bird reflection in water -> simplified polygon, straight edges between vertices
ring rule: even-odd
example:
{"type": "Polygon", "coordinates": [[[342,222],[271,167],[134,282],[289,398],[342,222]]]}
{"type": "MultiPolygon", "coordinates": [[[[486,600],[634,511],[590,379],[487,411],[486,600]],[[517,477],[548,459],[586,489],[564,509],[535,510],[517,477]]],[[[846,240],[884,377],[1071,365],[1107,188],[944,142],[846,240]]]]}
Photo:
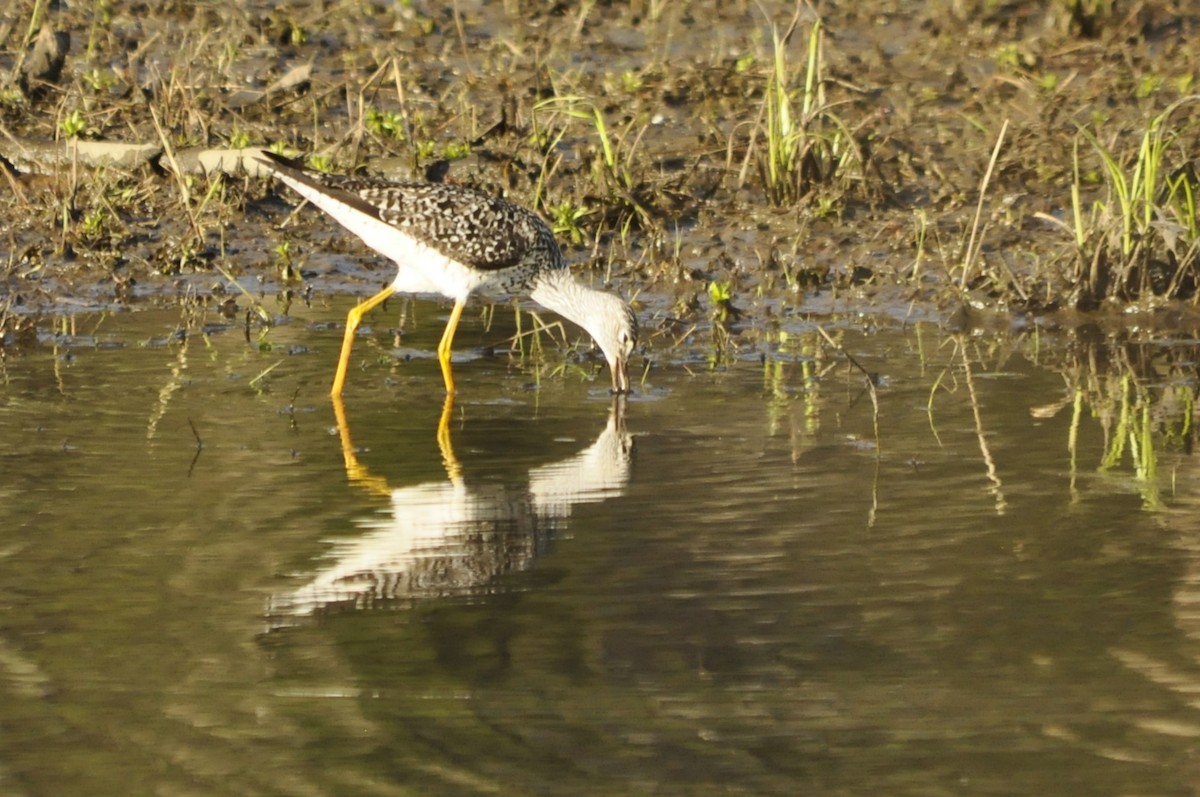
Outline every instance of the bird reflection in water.
{"type": "Polygon", "coordinates": [[[350,483],[391,500],[388,511],[362,523],[365,533],[354,539],[332,541],[328,564],[302,587],[273,597],[267,610],[275,626],[287,625],[298,619],[331,611],[401,605],[414,599],[440,596],[486,594],[500,575],[527,568],[546,548],[577,504],[603,501],[622,493],[629,477],[633,441],[624,424],[624,396],[615,395],[605,427],[592,444],[571,458],[532,469],[521,483],[468,483],[453,450],[449,429],[454,397],[448,395],[437,431],[447,479],[392,490],[358,460],[341,400],[335,397],[334,406],[346,471],[350,483]]]}

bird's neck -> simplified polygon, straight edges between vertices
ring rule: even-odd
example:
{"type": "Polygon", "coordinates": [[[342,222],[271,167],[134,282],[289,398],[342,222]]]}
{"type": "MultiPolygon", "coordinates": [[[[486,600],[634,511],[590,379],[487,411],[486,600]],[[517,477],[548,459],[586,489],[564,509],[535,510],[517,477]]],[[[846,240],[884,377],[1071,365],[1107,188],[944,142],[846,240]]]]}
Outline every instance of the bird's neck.
{"type": "Polygon", "coordinates": [[[594,307],[603,301],[609,294],[577,282],[566,268],[547,270],[539,275],[529,297],[542,306],[582,327],[595,337],[595,333],[588,324],[599,316],[594,307]]]}

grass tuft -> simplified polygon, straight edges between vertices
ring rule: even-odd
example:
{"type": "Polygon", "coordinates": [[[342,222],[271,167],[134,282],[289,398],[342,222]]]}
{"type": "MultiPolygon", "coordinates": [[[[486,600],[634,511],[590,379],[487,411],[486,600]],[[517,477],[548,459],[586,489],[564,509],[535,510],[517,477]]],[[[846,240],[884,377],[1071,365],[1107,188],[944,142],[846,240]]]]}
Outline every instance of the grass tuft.
{"type": "MultiPolygon", "coordinates": [[[[772,23],[772,57],[765,76],[764,97],[756,130],[761,132],[766,144],[756,148],[753,136],[747,155],[748,161],[753,154],[767,199],[776,206],[790,205],[813,195],[817,188],[843,181],[842,188],[847,187],[853,171],[861,175],[863,158],[849,127],[835,112],[836,105],[827,101],[823,71],[823,25],[818,17],[809,29],[803,69],[794,74],[787,57],[790,42],[800,23],[800,8],[783,34],[772,23]]],[[[832,210],[833,201],[826,195],[819,205],[826,214],[832,210]]]]}
{"type": "Polygon", "coordinates": [[[1149,121],[1135,148],[1119,152],[1105,145],[1094,131],[1082,127],[1078,135],[1089,143],[1101,161],[1100,177],[1104,194],[1086,208],[1077,142],[1075,151],[1074,179],[1071,191],[1073,228],[1076,250],[1070,278],[1075,287],[1074,304],[1084,308],[1111,300],[1136,301],[1153,297],[1197,299],[1197,269],[1200,252],[1200,223],[1197,215],[1200,184],[1189,143],[1196,131],[1173,125],[1172,118],[1180,110],[1200,103],[1200,95],[1190,95],[1175,102],[1149,121]]]}

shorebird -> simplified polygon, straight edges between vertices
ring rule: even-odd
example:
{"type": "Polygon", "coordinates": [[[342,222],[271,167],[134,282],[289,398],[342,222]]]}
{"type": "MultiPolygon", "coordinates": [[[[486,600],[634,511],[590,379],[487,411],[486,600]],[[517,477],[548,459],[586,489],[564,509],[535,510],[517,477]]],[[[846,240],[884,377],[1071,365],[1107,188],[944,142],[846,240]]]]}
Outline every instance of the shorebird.
{"type": "Polygon", "coordinates": [[[467,300],[472,294],[523,295],[585,329],[603,352],[611,371],[613,391],[619,394],[629,392],[628,360],[637,341],[637,320],[629,305],[617,296],[576,282],[549,227],[536,213],[475,188],[443,183],[398,182],[377,178],[325,174],[310,170],[295,161],[264,150],[255,160],[308,201],[322,210],[376,251],[396,262],[399,271],[389,286],[349,311],[331,395],[340,396],[344,386],[354,337],[364,315],[395,293],[439,294],[455,301],[437,352],[448,397],[456,391],[450,365],[452,340],[467,300]]]}
{"type": "Polygon", "coordinates": [[[306,585],[270,598],[267,613],[273,629],[294,625],[306,617],[341,608],[367,609],[436,596],[472,594],[487,588],[502,574],[526,569],[565,528],[576,506],[602,502],[623,495],[629,481],[632,463],[633,439],[624,426],[624,397],[614,395],[606,427],[589,447],[567,459],[536,467],[515,482],[465,479],[451,448],[442,450],[448,478],[394,488],[360,461],[339,403],[334,401],[346,471],[350,483],[388,501],[390,511],[375,511],[362,521],[363,534],[331,540],[330,558],[306,585]]]}

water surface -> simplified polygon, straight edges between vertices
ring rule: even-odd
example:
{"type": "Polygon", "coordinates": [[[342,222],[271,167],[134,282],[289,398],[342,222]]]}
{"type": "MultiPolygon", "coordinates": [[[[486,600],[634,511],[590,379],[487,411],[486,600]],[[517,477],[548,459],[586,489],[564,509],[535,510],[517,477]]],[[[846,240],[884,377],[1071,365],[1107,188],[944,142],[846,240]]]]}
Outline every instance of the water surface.
{"type": "Polygon", "coordinates": [[[788,335],[710,369],[705,352],[659,352],[638,394],[617,405],[606,395],[607,374],[552,351],[540,370],[491,348],[512,331],[464,319],[455,371],[460,393],[440,441],[441,381],[432,352],[445,308],[419,304],[424,323],[395,346],[385,314],[356,350],[341,427],[327,394],[345,306],[300,309],[260,345],[234,323],[183,324],[176,310],[89,317],[5,358],[0,409],[0,794],[844,794],[1195,793],[1200,624],[1193,609],[1200,579],[1190,418],[1195,385],[1185,348],[1083,353],[1054,340],[953,338],[928,325],[863,332],[835,317],[825,324],[876,382],[877,411],[864,377],[800,318],[783,322],[788,335]]]}

